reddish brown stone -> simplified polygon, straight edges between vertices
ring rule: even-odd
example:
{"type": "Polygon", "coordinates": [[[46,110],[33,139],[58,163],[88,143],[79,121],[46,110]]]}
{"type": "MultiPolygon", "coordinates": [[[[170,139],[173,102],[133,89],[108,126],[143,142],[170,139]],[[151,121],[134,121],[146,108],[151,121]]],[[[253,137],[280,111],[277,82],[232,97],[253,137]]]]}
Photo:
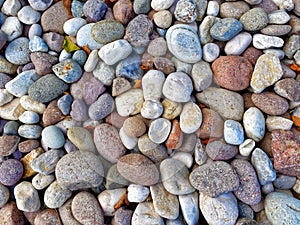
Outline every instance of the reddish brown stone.
{"type": "Polygon", "coordinates": [[[274,168],[281,173],[286,175],[293,176],[300,178],[300,156],[299,151],[300,147],[300,143],[299,141],[295,139],[294,133],[291,131],[279,130],[275,130],[271,132],[272,138],[272,150],[274,158],[274,168]]]}
{"type": "Polygon", "coordinates": [[[57,100],[53,100],[47,107],[43,115],[42,120],[45,126],[53,125],[59,122],[65,118],[65,117],[61,111],[58,107],[57,104],[57,100]]]}
{"type": "Polygon", "coordinates": [[[271,148],[272,141],[272,137],[270,132],[266,132],[264,138],[260,141],[259,146],[260,148],[264,150],[264,151],[269,157],[273,158],[272,147],[271,148]]]}
{"type": "Polygon", "coordinates": [[[143,135],[146,131],[146,126],[142,119],[136,116],[135,116],[127,118],[124,122],[123,127],[123,129],[124,133],[130,137],[139,137],[143,135]]]}
{"type": "Polygon", "coordinates": [[[133,5],[131,1],[129,0],[120,0],[114,5],[113,9],[114,19],[125,25],[126,24],[135,17],[135,14],[133,9],[133,5]]]}
{"type": "Polygon", "coordinates": [[[207,154],[211,159],[216,160],[228,160],[233,158],[238,152],[238,147],[234,145],[227,144],[224,140],[220,139],[222,140],[218,140],[210,142],[207,144],[205,150],[207,154]]]}
{"type": "Polygon", "coordinates": [[[287,112],[289,108],[289,104],[287,100],[276,94],[272,92],[264,92],[262,93],[254,93],[251,98],[255,106],[261,110],[262,111],[269,115],[273,115],[273,116],[277,115],[281,115],[287,112]]]}
{"type": "Polygon", "coordinates": [[[0,209],[0,224],[3,225],[21,225],[25,224],[25,222],[23,214],[17,207],[15,202],[11,202],[9,203],[8,203],[0,209]]]}
{"type": "Polygon", "coordinates": [[[37,214],[34,220],[34,225],[62,225],[62,224],[60,220],[59,216],[56,210],[52,209],[47,209],[42,211],[37,214]]]}
{"type": "Polygon", "coordinates": [[[212,138],[219,138],[223,136],[223,126],[224,122],[223,120],[218,113],[208,108],[203,108],[202,111],[202,123],[200,127],[196,132],[196,134],[199,138],[203,139],[212,138]]]}
{"type": "Polygon", "coordinates": [[[124,121],[129,117],[124,117],[120,116],[117,112],[113,112],[105,118],[105,122],[114,126],[115,127],[120,129],[123,125],[124,121]]]}
{"type": "Polygon", "coordinates": [[[237,91],[243,90],[249,86],[253,70],[251,63],[246,59],[244,57],[238,56],[221,56],[213,62],[212,66],[212,70],[214,74],[214,78],[216,83],[222,87],[223,87],[230,90],[237,91]]]}
{"type": "Polygon", "coordinates": [[[242,55],[244,58],[248,59],[248,60],[253,66],[257,63],[256,62],[261,55],[262,55],[262,51],[259,50],[251,46],[252,47],[247,48],[242,55]]]}
{"type": "Polygon", "coordinates": [[[243,94],[242,94],[244,101],[244,106],[245,110],[250,108],[251,107],[255,107],[255,106],[252,100],[252,93],[248,92],[247,92],[243,94]]]}
{"type": "Polygon", "coordinates": [[[0,156],[7,156],[13,153],[17,148],[18,144],[20,140],[21,139],[17,136],[13,135],[8,135],[4,136],[1,136],[0,139],[0,156]]]}
{"type": "Polygon", "coordinates": [[[183,140],[183,133],[180,128],[180,124],[178,120],[176,119],[175,118],[172,122],[172,129],[168,138],[165,145],[166,145],[167,148],[172,149],[177,149],[181,147],[183,140]]]}
{"type": "Polygon", "coordinates": [[[24,141],[18,144],[18,147],[19,151],[23,153],[27,153],[40,146],[40,143],[36,140],[28,140],[24,141]]]}
{"type": "Polygon", "coordinates": [[[37,216],[40,211],[36,211],[38,212],[23,212],[24,215],[29,222],[30,224],[34,225],[34,220],[36,216],[37,216]]]}
{"type": "Polygon", "coordinates": [[[141,66],[142,69],[147,71],[154,68],[154,57],[149,54],[150,53],[145,52],[142,57],[142,61],[141,66]]]}
{"type": "Polygon", "coordinates": [[[174,64],[172,61],[166,58],[162,57],[156,57],[154,60],[154,64],[157,70],[161,71],[162,72],[167,75],[176,71],[174,64]]]}

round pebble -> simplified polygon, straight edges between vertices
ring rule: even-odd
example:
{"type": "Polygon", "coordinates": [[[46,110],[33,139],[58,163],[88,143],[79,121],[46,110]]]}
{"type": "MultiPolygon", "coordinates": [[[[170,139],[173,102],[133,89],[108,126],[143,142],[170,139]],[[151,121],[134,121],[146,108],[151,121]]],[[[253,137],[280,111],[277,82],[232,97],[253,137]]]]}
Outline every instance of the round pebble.
{"type": "Polygon", "coordinates": [[[160,11],[159,11],[153,15],[154,23],[159,27],[163,29],[166,29],[170,27],[172,23],[172,13],[171,15],[170,11],[166,10],[162,10],[160,11]]]}
{"type": "Polygon", "coordinates": [[[267,14],[262,8],[258,7],[256,8],[250,9],[249,11],[245,13],[240,17],[240,21],[242,24],[244,29],[247,31],[253,32],[254,31],[258,31],[262,29],[268,25],[269,19],[267,14]]]}
{"type": "Polygon", "coordinates": [[[169,120],[162,118],[158,118],[160,119],[153,120],[150,125],[148,132],[149,137],[151,141],[158,144],[164,142],[167,138],[171,130],[171,123],[169,120]]]}
{"type": "Polygon", "coordinates": [[[60,148],[64,145],[65,141],[65,140],[64,136],[62,132],[58,127],[54,126],[49,126],[45,128],[44,128],[41,135],[44,142],[49,148],[60,148]]]}
{"type": "Polygon", "coordinates": [[[149,188],[141,185],[134,184],[130,184],[127,189],[128,192],[127,197],[129,202],[133,202],[137,203],[144,202],[148,196],[149,196],[150,192],[149,188]]]}
{"type": "Polygon", "coordinates": [[[21,37],[10,42],[5,51],[5,56],[9,62],[10,62],[17,65],[22,65],[27,63],[30,62],[30,58],[29,41],[27,38],[21,37]]]}
{"type": "Polygon", "coordinates": [[[100,49],[103,45],[97,42],[93,39],[92,34],[92,27],[93,27],[95,23],[90,23],[81,27],[78,31],[76,37],[76,39],[78,46],[82,47],[88,45],[89,49],[93,50],[96,49],[100,49]]]}
{"type": "Polygon", "coordinates": [[[124,33],[124,28],[122,24],[114,20],[103,20],[94,24],[91,28],[91,34],[94,40],[99,43],[102,44],[107,44],[123,37],[124,33]]]}
{"type": "Polygon", "coordinates": [[[22,178],[23,174],[23,167],[22,163],[17,160],[13,159],[8,159],[1,164],[0,169],[0,182],[4,185],[8,186],[12,186],[16,184],[22,178]]]}
{"type": "Polygon", "coordinates": [[[176,5],[174,13],[176,19],[179,21],[186,23],[191,23],[195,21],[197,17],[196,5],[193,1],[187,0],[179,0],[176,5]]]}
{"type": "Polygon", "coordinates": [[[212,62],[217,58],[218,58],[220,53],[220,49],[218,45],[214,43],[208,43],[203,46],[203,60],[205,60],[207,62],[212,62]]]}
{"type": "Polygon", "coordinates": [[[252,107],[245,111],[243,118],[243,123],[245,131],[245,133],[248,137],[253,139],[253,140],[257,141],[261,140],[264,136],[265,132],[265,120],[264,116],[261,111],[257,108],[256,107],[252,107]]]}
{"type": "Polygon", "coordinates": [[[107,12],[108,6],[102,1],[93,0],[89,0],[84,3],[82,10],[83,13],[89,22],[96,22],[101,20],[104,19],[105,13],[107,12]]]}
{"type": "Polygon", "coordinates": [[[106,93],[105,93],[99,97],[95,102],[91,104],[88,110],[89,117],[93,120],[99,120],[104,118],[110,114],[114,109],[115,104],[113,99],[110,94],[106,93]]]}
{"type": "Polygon", "coordinates": [[[7,39],[8,41],[12,41],[17,38],[21,36],[23,28],[23,26],[17,17],[8,17],[4,22],[1,27],[1,30],[7,35],[7,39]]]}
{"type": "Polygon", "coordinates": [[[40,119],[38,114],[36,112],[30,111],[25,111],[19,118],[19,119],[22,123],[29,124],[33,124],[38,123],[40,119]]]}
{"type": "Polygon", "coordinates": [[[202,113],[199,107],[195,103],[191,102],[184,104],[182,111],[180,115],[180,127],[182,131],[183,132],[189,134],[194,132],[199,129],[200,126],[202,122],[202,113]]]}
{"type": "Polygon", "coordinates": [[[244,131],[242,126],[239,122],[232,120],[226,120],[224,123],[224,137],[225,141],[229,144],[235,145],[239,145],[243,143],[244,139],[244,131]]]}
{"type": "Polygon", "coordinates": [[[215,39],[221,41],[227,41],[231,39],[239,33],[240,33],[243,28],[243,26],[241,22],[233,18],[224,18],[217,22],[211,27],[210,32],[211,36],[215,39]]]}

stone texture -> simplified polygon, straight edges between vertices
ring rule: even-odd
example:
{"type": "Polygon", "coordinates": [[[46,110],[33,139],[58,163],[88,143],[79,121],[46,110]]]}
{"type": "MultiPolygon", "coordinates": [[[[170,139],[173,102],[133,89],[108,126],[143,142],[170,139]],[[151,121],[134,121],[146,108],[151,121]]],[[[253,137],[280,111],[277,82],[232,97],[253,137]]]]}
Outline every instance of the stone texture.
{"type": "Polygon", "coordinates": [[[300,101],[300,96],[299,92],[300,88],[300,82],[292,78],[285,78],[275,83],[274,89],[275,93],[276,93],[281,96],[288,99],[288,100],[296,102],[300,101]]]}
{"type": "Polygon", "coordinates": [[[220,139],[221,140],[217,140],[208,142],[205,148],[205,150],[208,156],[213,160],[228,160],[233,158],[237,155],[238,151],[238,147],[230,144],[227,144],[224,140],[220,139]]]}
{"type": "Polygon", "coordinates": [[[3,207],[1,207],[0,212],[0,220],[1,224],[16,225],[24,225],[25,223],[25,221],[23,213],[17,207],[16,203],[13,201],[11,201],[3,207]]]}

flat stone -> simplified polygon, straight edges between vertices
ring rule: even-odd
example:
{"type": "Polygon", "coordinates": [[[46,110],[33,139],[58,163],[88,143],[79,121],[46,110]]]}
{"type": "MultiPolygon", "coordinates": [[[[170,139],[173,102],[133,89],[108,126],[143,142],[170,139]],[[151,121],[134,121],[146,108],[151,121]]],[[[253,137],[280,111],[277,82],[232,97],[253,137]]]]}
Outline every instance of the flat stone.
{"type": "Polygon", "coordinates": [[[108,7],[105,3],[104,1],[93,0],[89,0],[84,3],[82,10],[83,13],[87,19],[88,22],[96,22],[104,19],[105,14],[107,11],[108,7]]]}
{"type": "Polygon", "coordinates": [[[95,224],[103,225],[104,223],[104,218],[102,210],[96,197],[92,194],[86,191],[82,191],[75,195],[75,196],[72,201],[71,209],[74,216],[76,220],[83,224],[95,224]]]}
{"type": "Polygon", "coordinates": [[[96,148],[94,143],[93,138],[91,134],[86,128],[74,126],[74,127],[69,128],[67,131],[67,136],[70,141],[80,150],[85,151],[90,151],[95,153],[96,152],[96,148]]]}
{"type": "Polygon", "coordinates": [[[213,77],[213,73],[209,64],[204,61],[201,61],[194,64],[191,71],[191,76],[193,81],[194,87],[194,89],[198,92],[202,91],[211,85],[213,77]]]}
{"type": "Polygon", "coordinates": [[[23,65],[29,62],[30,62],[30,58],[29,41],[28,39],[24,37],[19,37],[21,38],[18,38],[9,43],[9,44],[5,50],[5,56],[7,60],[11,63],[18,65],[23,65]]]}
{"type": "Polygon", "coordinates": [[[270,36],[262,34],[254,34],[253,36],[253,40],[252,42],[254,47],[258,49],[268,49],[273,47],[274,48],[281,48],[284,44],[284,40],[281,38],[273,36],[270,36]]]}
{"type": "Polygon", "coordinates": [[[171,130],[171,123],[169,120],[162,118],[158,118],[160,119],[153,120],[150,125],[148,132],[148,133],[150,140],[154,142],[155,143],[159,144],[165,141],[169,135],[169,134],[171,130]],[[159,134],[158,132],[159,130],[159,134]]]}
{"type": "Polygon", "coordinates": [[[252,107],[245,111],[243,118],[243,123],[246,136],[256,141],[259,141],[264,137],[265,133],[265,119],[263,114],[259,109],[255,107],[252,107]]]}
{"type": "Polygon", "coordinates": [[[70,115],[72,118],[73,119],[77,121],[85,121],[89,119],[88,111],[88,107],[85,102],[84,100],[80,99],[75,99],[72,104],[71,107],[70,115]]]}
{"type": "Polygon", "coordinates": [[[297,178],[293,176],[289,176],[281,174],[279,174],[276,179],[273,183],[274,187],[279,189],[283,189],[285,190],[293,188],[293,187],[296,183],[297,178]]]}
{"type": "Polygon", "coordinates": [[[292,30],[292,26],[288,25],[269,25],[265,27],[266,28],[261,29],[261,33],[266,35],[275,36],[282,36],[287,34],[292,30]]]}
{"type": "Polygon", "coordinates": [[[155,165],[150,159],[145,156],[141,155],[142,154],[132,153],[134,154],[129,154],[122,157],[118,160],[117,167],[120,174],[128,180],[134,183],[142,185],[152,185],[157,183],[159,179],[159,173],[155,165]]]}
{"type": "Polygon", "coordinates": [[[250,85],[254,92],[255,93],[260,93],[267,87],[272,85],[282,77],[283,73],[283,71],[278,57],[273,55],[268,54],[264,54],[259,57],[255,66],[254,69],[251,79],[250,85]]]}
{"type": "Polygon", "coordinates": [[[231,162],[231,164],[237,173],[240,181],[240,185],[238,189],[234,192],[235,195],[238,199],[246,204],[250,205],[254,205],[258,204],[261,200],[261,194],[260,185],[255,171],[252,165],[246,160],[240,159],[236,159],[231,162]]]}
{"type": "Polygon", "coordinates": [[[20,183],[14,188],[14,195],[16,199],[17,208],[25,212],[35,212],[39,210],[41,206],[41,204],[37,190],[33,187],[31,183],[27,181],[24,181],[20,183]]]}
{"type": "Polygon", "coordinates": [[[108,93],[104,93],[96,101],[90,105],[88,112],[89,116],[92,120],[99,120],[104,118],[110,114],[114,109],[115,103],[114,105],[114,100],[110,94],[108,93]]]}
{"type": "Polygon", "coordinates": [[[293,125],[293,121],[289,119],[283,117],[277,116],[268,116],[266,120],[266,126],[268,131],[270,132],[274,130],[289,130],[291,129],[293,125]]]}
{"type": "Polygon", "coordinates": [[[203,92],[196,94],[196,97],[199,102],[208,106],[212,109],[220,114],[225,119],[230,119],[240,121],[242,118],[244,111],[244,102],[243,97],[239,94],[235,92],[220,88],[212,87],[206,88],[203,92]]]}
{"type": "Polygon", "coordinates": [[[8,156],[15,152],[18,146],[20,139],[18,136],[12,135],[5,135],[0,137],[0,155],[3,156],[8,156]]]}
{"type": "Polygon", "coordinates": [[[38,22],[39,22],[41,16],[40,12],[38,12],[35,10],[30,6],[25,6],[17,12],[19,13],[17,14],[20,21],[25,24],[30,24],[28,25],[34,24],[38,22]]]}
{"type": "Polygon", "coordinates": [[[57,164],[55,169],[55,173],[57,180],[58,184],[62,187],[64,187],[70,190],[76,190],[84,188],[97,187],[102,183],[103,179],[104,171],[102,163],[100,159],[94,154],[88,151],[75,151],[69,153],[61,158],[57,164]]]}
{"type": "Polygon", "coordinates": [[[189,26],[188,25],[180,24],[176,24],[169,28],[166,34],[166,39],[169,51],[176,57],[180,60],[187,63],[195,63],[201,60],[202,56],[202,51],[200,43],[200,40],[195,30],[189,26]]]}
{"type": "Polygon", "coordinates": [[[291,101],[296,102],[300,101],[300,95],[298,91],[300,90],[300,82],[292,78],[286,78],[276,82],[276,83],[274,87],[274,91],[279,95],[291,101]]]}
{"type": "Polygon", "coordinates": [[[253,32],[254,31],[258,31],[262,29],[268,25],[269,19],[267,13],[262,8],[258,7],[256,8],[250,9],[250,10],[246,12],[240,17],[240,21],[242,24],[244,29],[247,31],[253,32]]]}
{"type": "Polygon", "coordinates": [[[220,49],[218,45],[214,43],[208,43],[203,46],[203,60],[205,60],[207,62],[212,62],[217,58],[218,58],[220,53],[220,49]]]}
{"type": "Polygon", "coordinates": [[[36,139],[40,137],[42,132],[42,128],[38,125],[21,125],[18,130],[18,134],[22,137],[29,139],[36,139]]]}
{"type": "Polygon", "coordinates": [[[167,9],[172,6],[172,4],[176,1],[174,0],[167,0],[163,2],[162,2],[159,0],[152,0],[151,2],[151,6],[154,10],[158,11],[162,10],[167,9]]]}
{"type": "MultiPolygon", "coordinates": [[[[114,67],[107,65],[104,62],[100,61],[98,63],[92,72],[93,72],[94,77],[95,77],[101,82],[105,85],[110,86],[112,83],[115,77],[115,71],[114,67]]],[[[129,73],[132,71],[128,71],[129,73]]]]}
{"type": "Polygon", "coordinates": [[[243,27],[242,23],[239,21],[233,18],[225,18],[218,21],[211,27],[210,32],[212,37],[217,40],[222,41],[228,41],[232,39],[235,36],[242,31],[243,27]]]}
{"type": "Polygon", "coordinates": [[[73,83],[77,81],[81,78],[82,74],[82,70],[79,64],[75,61],[71,59],[67,59],[53,66],[52,69],[56,76],[62,80],[67,83],[73,83]]]}
{"type": "Polygon", "coordinates": [[[285,10],[281,9],[279,10],[277,10],[272,12],[268,14],[269,22],[269,24],[285,24],[290,20],[290,16],[289,15],[285,10]]]}
{"type": "Polygon", "coordinates": [[[49,186],[49,185],[55,181],[55,176],[52,174],[48,175],[44,175],[40,173],[39,173],[33,177],[32,180],[32,185],[33,185],[35,189],[40,190],[42,190],[49,186]]]}
{"type": "Polygon", "coordinates": [[[269,194],[268,194],[265,200],[264,207],[265,205],[265,212],[268,219],[272,224],[277,225],[281,224],[282,223],[292,224],[296,224],[300,222],[299,217],[299,212],[298,210],[300,206],[300,201],[297,199],[293,197],[283,193],[277,192],[273,192],[269,194]]]}
{"type": "MultiPolygon", "coordinates": [[[[170,11],[166,10],[162,10],[160,11],[159,11],[153,15],[153,19],[155,24],[159,27],[163,29],[165,29],[169,28],[172,24],[172,13],[170,11]]],[[[161,50],[163,50],[162,48],[161,50]]]]}
{"type": "Polygon", "coordinates": [[[36,101],[27,95],[23,95],[19,100],[19,101],[21,105],[25,110],[37,112],[39,114],[43,114],[46,108],[46,104],[45,106],[43,103],[36,101]]]}
{"type": "Polygon", "coordinates": [[[49,33],[44,33],[42,37],[44,41],[45,41],[49,48],[49,49],[54,51],[58,53],[59,52],[62,50],[63,40],[64,42],[64,36],[55,32],[47,32],[49,33]]]}
{"type": "Polygon", "coordinates": [[[189,224],[197,224],[197,223],[199,219],[200,210],[199,209],[199,195],[196,191],[192,193],[185,195],[179,195],[178,197],[180,205],[181,210],[184,218],[188,225],[189,224]]]}
{"type": "Polygon", "coordinates": [[[39,147],[37,148],[32,150],[22,158],[20,159],[20,163],[21,161],[24,167],[24,169],[23,178],[25,179],[34,175],[38,173],[36,172],[31,168],[30,163],[40,155],[45,152],[44,151],[41,147],[39,147]]]}
{"type": "Polygon", "coordinates": [[[225,162],[221,161],[216,161],[207,163],[198,167],[190,173],[189,179],[191,183],[196,189],[205,194],[212,197],[216,197],[224,193],[237,190],[239,186],[239,179],[237,174],[231,165],[225,162]]]}
{"type": "Polygon", "coordinates": [[[128,91],[119,95],[115,98],[115,102],[117,111],[120,116],[124,116],[125,117],[130,115],[134,115],[140,112],[141,108],[142,108],[143,98],[143,91],[140,89],[132,89],[128,91]]]}
{"type": "MultiPolygon", "coordinates": [[[[172,128],[169,136],[165,144],[168,149],[177,149],[181,147],[183,140],[183,132],[181,130],[179,121],[176,119],[175,118],[172,122],[172,128]]],[[[180,158],[179,156],[178,158],[180,158]]]]}
{"type": "Polygon", "coordinates": [[[60,187],[57,182],[57,181],[52,182],[49,187],[45,190],[44,197],[44,202],[47,207],[55,209],[60,207],[71,197],[72,193],[71,191],[65,188],[60,187]]]}
{"type": "Polygon", "coordinates": [[[61,130],[57,127],[53,125],[51,126],[49,126],[43,129],[42,134],[42,139],[46,145],[47,146],[50,148],[60,148],[64,145],[65,141],[64,135],[63,134],[61,130]]]}
{"type": "Polygon", "coordinates": [[[158,213],[155,210],[152,202],[143,202],[138,204],[132,216],[132,220],[131,221],[132,225],[149,224],[151,224],[164,225],[164,221],[162,217],[160,217],[158,213]]]}
{"type": "Polygon", "coordinates": [[[160,170],[161,178],[163,185],[166,190],[172,194],[177,195],[182,195],[191,193],[195,191],[194,187],[191,185],[188,179],[189,174],[188,169],[183,162],[180,161],[175,159],[168,158],[168,159],[163,160],[160,165],[160,170]]]}
{"type": "Polygon", "coordinates": [[[154,208],[155,210],[161,217],[169,219],[176,219],[179,215],[179,202],[177,196],[174,195],[168,192],[161,183],[158,183],[158,184],[150,186],[150,190],[153,201],[154,208]]]}
{"type": "Polygon", "coordinates": [[[111,125],[106,123],[102,123],[102,124],[97,125],[94,131],[94,142],[98,151],[104,158],[112,163],[116,163],[125,153],[126,149],[123,145],[118,132],[116,128],[111,125]]]}
{"type": "Polygon", "coordinates": [[[58,101],[56,100],[52,100],[48,105],[42,117],[43,124],[46,126],[53,125],[59,122],[65,118],[58,106],[58,101]]]}
{"type": "Polygon", "coordinates": [[[183,132],[188,134],[192,133],[196,131],[200,128],[202,121],[202,113],[199,107],[199,106],[192,102],[187,102],[183,107],[182,111],[180,115],[180,127],[182,131],[183,132]]]}
{"type": "Polygon", "coordinates": [[[79,29],[83,26],[87,24],[87,22],[86,20],[82,18],[75,17],[66,21],[63,26],[64,32],[70,36],[76,36],[77,33],[79,29]]]}
{"type": "Polygon", "coordinates": [[[200,193],[199,202],[200,209],[206,221],[210,224],[215,224],[230,225],[235,224],[236,221],[238,217],[238,210],[237,201],[233,194],[230,192],[228,193],[222,194],[217,197],[214,198],[207,195],[203,193],[200,193]]]}

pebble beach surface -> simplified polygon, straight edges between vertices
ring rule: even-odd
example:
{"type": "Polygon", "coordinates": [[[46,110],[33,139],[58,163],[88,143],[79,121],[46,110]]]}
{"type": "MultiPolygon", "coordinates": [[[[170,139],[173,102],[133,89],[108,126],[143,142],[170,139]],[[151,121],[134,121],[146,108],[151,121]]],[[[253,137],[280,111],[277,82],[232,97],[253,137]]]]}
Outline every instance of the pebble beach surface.
{"type": "Polygon", "coordinates": [[[300,225],[300,0],[54,0],[0,0],[0,225],[292,225],[300,225]]]}

